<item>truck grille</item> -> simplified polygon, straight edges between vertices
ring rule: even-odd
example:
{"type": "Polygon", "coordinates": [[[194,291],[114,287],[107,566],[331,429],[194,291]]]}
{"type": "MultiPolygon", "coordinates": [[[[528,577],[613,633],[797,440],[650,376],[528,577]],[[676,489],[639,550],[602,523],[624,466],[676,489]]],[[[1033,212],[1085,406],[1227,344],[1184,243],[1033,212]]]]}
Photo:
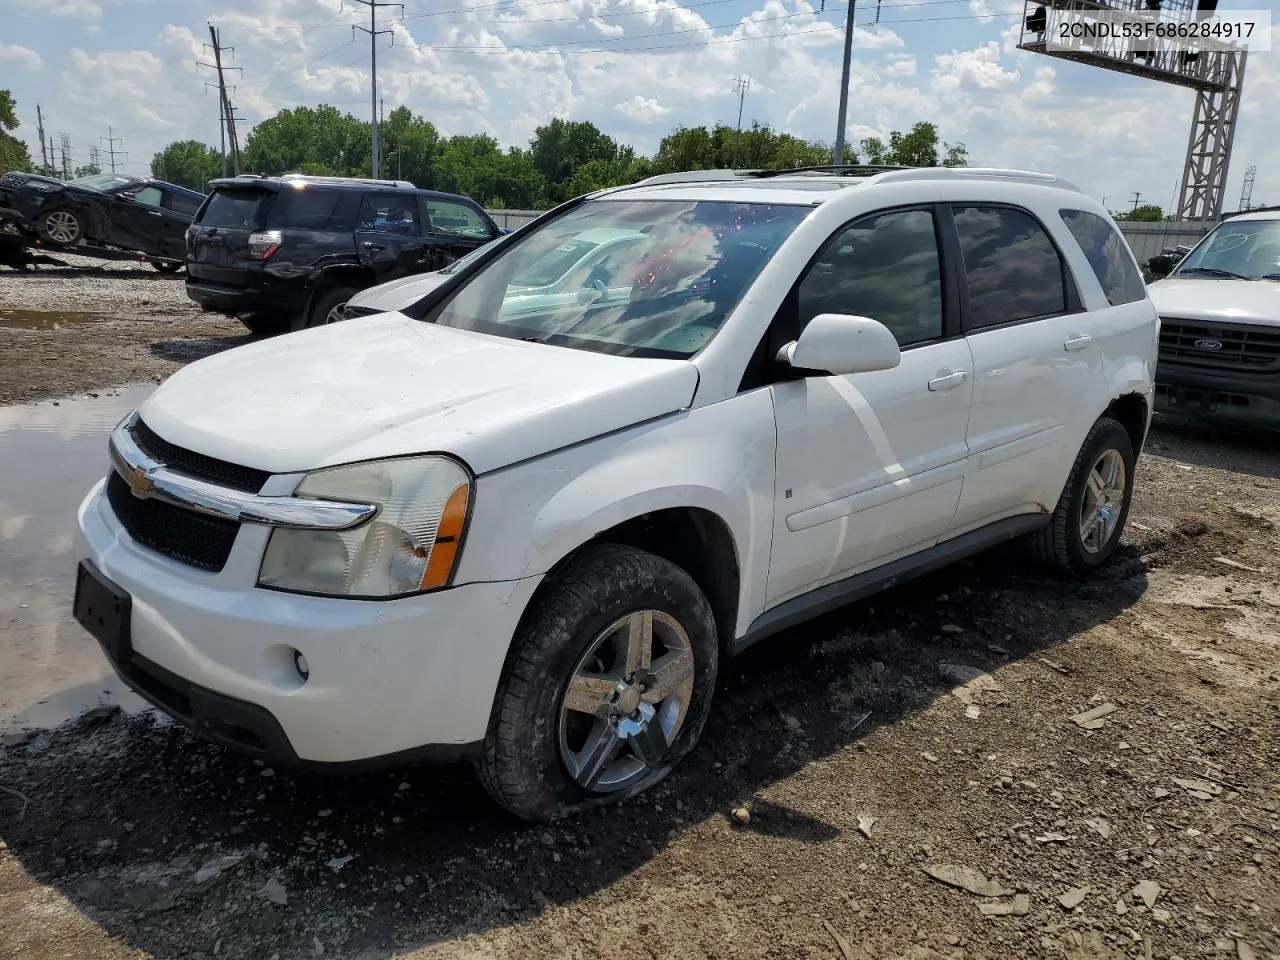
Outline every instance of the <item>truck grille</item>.
{"type": "Polygon", "coordinates": [[[205,516],[150,498],[143,499],[134,496],[125,480],[113,469],[106,485],[107,499],[118,521],[137,543],[164,556],[203,570],[218,572],[224,568],[240,525],[227,520],[205,516]]]}
{"type": "Polygon", "coordinates": [[[1178,364],[1217,369],[1266,372],[1280,369],[1280,328],[1196,321],[1173,318],[1161,318],[1159,360],[1178,364]]]}
{"type": "MultiPolygon", "coordinates": [[[[124,479],[113,469],[107,483],[107,499],[119,522],[137,543],[164,556],[203,570],[219,573],[225,565],[240,527],[233,521],[207,516],[151,498],[135,498],[124,479]]],[[[257,493],[270,476],[268,472],[233,464],[176,446],[160,437],[139,419],[133,427],[133,439],[146,454],[177,472],[225,487],[257,493]]]]}

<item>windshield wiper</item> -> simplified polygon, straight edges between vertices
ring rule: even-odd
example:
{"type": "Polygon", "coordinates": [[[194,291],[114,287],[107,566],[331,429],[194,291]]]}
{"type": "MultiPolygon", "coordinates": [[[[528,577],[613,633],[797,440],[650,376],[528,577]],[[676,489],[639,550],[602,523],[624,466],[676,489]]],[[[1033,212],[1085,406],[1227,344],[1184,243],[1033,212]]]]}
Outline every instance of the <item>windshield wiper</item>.
{"type": "Polygon", "coordinates": [[[1193,273],[1222,278],[1245,280],[1255,280],[1257,278],[1236,273],[1224,269],[1209,267],[1190,267],[1179,271],[1179,276],[1193,273]]]}
{"type": "Polygon", "coordinates": [[[1263,275],[1258,279],[1267,280],[1280,281],[1280,273],[1272,273],[1263,275]]]}

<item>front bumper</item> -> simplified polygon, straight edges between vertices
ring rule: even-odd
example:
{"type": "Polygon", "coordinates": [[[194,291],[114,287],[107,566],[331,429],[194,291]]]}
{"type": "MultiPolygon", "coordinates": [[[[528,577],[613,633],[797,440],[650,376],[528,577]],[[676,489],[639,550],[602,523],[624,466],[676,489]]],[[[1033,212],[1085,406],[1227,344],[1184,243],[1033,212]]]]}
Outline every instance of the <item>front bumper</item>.
{"type": "Polygon", "coordinates": [[[1280,374],[1221,371],[1175,364],[1163,361],[1157,366],[1155,409],[1161,412],[1254,425],[1280,427],[1280,374]]]}
{"type": "Polygon", "coordinates": [[[115,519],[99,482],[78,510],[77,561],[87,560],[132,597],[132,656],[127,664],[113,663],[123,679],[146,699],[206,737],[285,763],[312,765],[360,765],[466,753],[484,737],[504,660],[518,622],[541,578],[463,585],[433,594],[381,602],[311,597],[260,589],[253,585],[269,528],[250,524],[242,526],[224,570],[212,575],[157,555],[135,544],[115,519]],[[304,681],[293,665],[294,650],[305,656],[310,671],[304,681]]]}

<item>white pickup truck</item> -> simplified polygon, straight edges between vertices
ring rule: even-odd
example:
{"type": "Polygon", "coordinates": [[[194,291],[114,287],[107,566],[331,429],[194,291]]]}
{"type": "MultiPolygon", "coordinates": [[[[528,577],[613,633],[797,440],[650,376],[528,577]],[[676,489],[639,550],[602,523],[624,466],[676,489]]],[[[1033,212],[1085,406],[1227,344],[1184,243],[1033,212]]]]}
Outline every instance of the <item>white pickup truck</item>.
{"type": "Polygon", "coordinates": [[[238,348],[192,364],[168,380],[111,435],[111,471],[80,506],[75,613],[132,688],[206,737],[279,762],[336,766],[469,756],[494,799],[522,818],[550,819],[645,790],[695,747],[707,717],[721,659],[819,614],[999,542],[1022,536],[1066,574],[1085,575],[1107,562],[1120,539],[1151,411],[1159,323],[1136,264],[1104,209],[1072,185],[1048,175],[995,170],[848,170],[742,175],[725,172],[650,181],[585,197],[488,246],[414,305],[238,348]],[[571,296],[546,296],[538,310],[508,310],[534,266],[586,235],[630,238],[571,296]]]}

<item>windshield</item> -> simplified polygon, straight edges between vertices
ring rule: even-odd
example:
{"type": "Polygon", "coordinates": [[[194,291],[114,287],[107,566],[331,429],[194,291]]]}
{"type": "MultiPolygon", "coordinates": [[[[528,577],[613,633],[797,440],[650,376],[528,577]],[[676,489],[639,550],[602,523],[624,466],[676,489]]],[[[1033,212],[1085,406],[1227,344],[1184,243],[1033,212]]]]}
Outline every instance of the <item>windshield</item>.
{"type": "Polygon", "coordinates": [[[1280,280],[1280,219],[1270,220],[1244,220],[1220,224],[1184,259],[1172,276],[1215,276],[1227,279],[1259,279],[1280,280]]]}
{"type": "Polygon", "coordinates": [[[423,319],[446,326],[520,339],[625,356],[687,358],[707,344],[775,251],[813,207],[721,201],[638,200],[604,199],[586,202],[534,230],[483,265],[460,290],[434,307],[423,319]],[[547,260],[567,257],[565,250],[604,232],[633,241],[610,244],[576,283],[562,284],[553,293],[528,289],[527,277],[545,277],[547,260]]]}
{"type": "Polygon", "coordinates": [[[135,182],[134,178],[113,174],[96,174],[75,179],[70,182],[80,187],[101,191],[105,191],[120,187],[135,182]]]}

